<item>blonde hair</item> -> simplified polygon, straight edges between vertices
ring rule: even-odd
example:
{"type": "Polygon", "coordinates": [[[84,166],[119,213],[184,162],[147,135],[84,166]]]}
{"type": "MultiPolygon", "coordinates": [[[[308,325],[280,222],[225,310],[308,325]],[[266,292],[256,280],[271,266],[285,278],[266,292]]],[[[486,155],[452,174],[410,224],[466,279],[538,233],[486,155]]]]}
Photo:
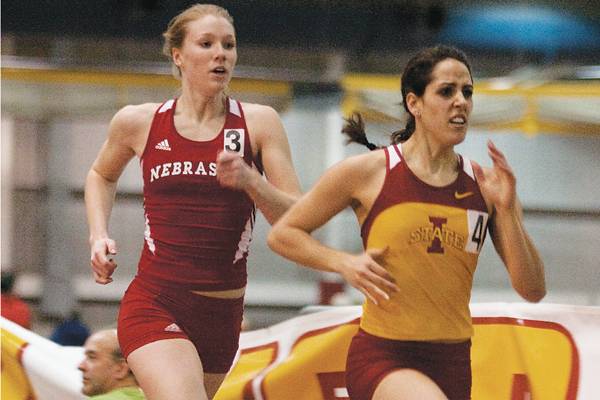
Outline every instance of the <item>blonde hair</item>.
{"type": "MultiPolygon", "coordinates": [[[[191,6],[174,17],[169,23],[166,30],[162,35],[164,39],[163,52],[172,62],[172,49],[177,48],[181,48],[187,32],[187,24],[206,15],[211,15],[225,18],[234,27],[234,22],[232,17],[227,10],[219,6],[211,4],[196,4],[191,6]]],[[[181,72],[177,66],[173,63],[172,68],[173,75],[177,78],[181,78],[181,72]]]]}

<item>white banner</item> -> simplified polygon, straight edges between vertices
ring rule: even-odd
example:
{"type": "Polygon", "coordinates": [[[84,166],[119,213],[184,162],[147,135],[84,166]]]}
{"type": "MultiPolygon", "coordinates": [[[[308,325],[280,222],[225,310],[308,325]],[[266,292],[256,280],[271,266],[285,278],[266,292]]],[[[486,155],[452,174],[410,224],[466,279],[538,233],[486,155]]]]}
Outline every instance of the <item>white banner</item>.
{"type": "MultiPolygon", "coordinates": [[[[472,351],[473,385],[472,396],[474,400],[577,399],[583,400],[600,399],[600,307],[571,306],[546,304],[493,303],[471,305],[475,330],[472,351]]],[[[350,341],[358,328],[361,308],[357,306],[343,307],[316,308],[317,312],[296,317],[269,328],[242,333],[239,351],[231,371],[215,400],[253,399],[258,400],[335,400],[348,399],[344,381],[344,370],[346,354],[350,341]]],[[[80,399],[81,379],[77,366],[83,357],[83,348],[59,346],[2,318],[2,400],[27,400],[80,399]]]]}

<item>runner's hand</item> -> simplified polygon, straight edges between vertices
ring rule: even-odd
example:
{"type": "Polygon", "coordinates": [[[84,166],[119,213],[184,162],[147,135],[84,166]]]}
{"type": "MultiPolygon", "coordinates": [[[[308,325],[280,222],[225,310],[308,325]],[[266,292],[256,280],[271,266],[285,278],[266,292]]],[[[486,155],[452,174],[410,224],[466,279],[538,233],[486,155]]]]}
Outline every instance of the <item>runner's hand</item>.
{"type": "Polygon", "coordinates": [[[488,141],[488,153],[493,162],[493,167],[483,169],[477,164],[473,162],[473,168],[481,191],[484,197],[493,204],[495,209],[500,210],[513,210],[516,205],[516,179],[513,172],[504,155],[494,144],[492,141],[488,141]]]}
{"type": "Polygon", "coordinates": [[[112,275],[117,266],[116,262],[112,259],[117,253],[115,241],[109,238],[103,238],[101,239],[93,240],[91,243],[91,265],[95,281],[100,284],[107,284],[113,281],[112,275]]]}
{"type": "Polygon", "coordinates": [[[218,154],[216,163],[217,179],[220,184],[225,187],[238,190],[245,190],[250,183],[250,179],[252,179],[252,170],[238,153],[227,151],[223,151],[218,154]]]}
{"type": "Polygon", "coordinates": [[[376,305],[383,301],[390,300],[390,294],[399,290],[395,283],[395,281],[388,271],[379,264],[376,260],[381,260],[387,251],[387,248],[383,249],[369,249],[358,255],[348,255],[348,257],[342,260],[342,264],[339,271],[346,281],[351,285],[360,291],[376,305]]]}

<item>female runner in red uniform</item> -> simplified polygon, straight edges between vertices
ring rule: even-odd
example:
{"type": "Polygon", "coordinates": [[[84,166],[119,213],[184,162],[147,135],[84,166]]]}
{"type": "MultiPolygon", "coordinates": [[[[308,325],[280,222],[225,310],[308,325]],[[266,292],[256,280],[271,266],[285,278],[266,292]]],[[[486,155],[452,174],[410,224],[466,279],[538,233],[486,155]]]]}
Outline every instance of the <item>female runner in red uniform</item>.
{"type": "Polygon", "coordinates": [[[128,162],[136,155],[140,160],[144,183],[145,239],[137,274],[122,299],[118,322],[119,342],[125,356],[148,399],[183,400],[213,398],[229,369],[237,350],[243,309],[243,299],[246,283],[246,259],[254,222],[255,204],[270,222],[274,222],[299,196],[299,184],[291,160],[289,145],[279,115],[271,108],[263,105],[240,103],[225,94],[237,60],[236,37],[232,19],[226,10],[218,6],[197,4],[187,9],[171,20],[165,33],[164,53],[171,58],[181,82],[181,96],[158,104],[129,105],[118,111],[111,122],[108,137],[88,174],[85,195],[90,233],[91,263],[96,282],[107,285],[116,266],[112,257],[118,250],[107,230],[118,178],[128,162]]]}
{"type": "MultiPolygon", "coordinates": [[[[392,145],[344,160],[326,172],[313,189],[298,201],[274,226],[268,238],[269,244],[276,252],[297,262],[320,270],[337,272],[366,296],[359,332],[353,339],[347,359],[346,383],[352,400],[433,399],[469,399],[471,386],[470,339],[473,332],[469,310],[470,291],[478,256],[488,229],[496,249],[506,266],[514,288],[525,300],[537,302],[545,295],[544,267],[539,255],[523,226],[522,213],[516,194],[516,180],[503,154],[490,142],[487,149],[494,167],[483,168],[456,153],[453,147],[464,140],[472,107],[473,84],[470,67],[465,55],[457,49],[441,46],[423,50],[410,60],[402,76],[403,104],[409,116],[406,128],[392,135],[392,145]],[[360,224],[365,251],[356,256],[324,246],[309,234],[348,206],[352,207],[360,224]]],[[[367,139],[359,116],[349,120],[344,130],[352,140],[374,147],[367,139]]]]}

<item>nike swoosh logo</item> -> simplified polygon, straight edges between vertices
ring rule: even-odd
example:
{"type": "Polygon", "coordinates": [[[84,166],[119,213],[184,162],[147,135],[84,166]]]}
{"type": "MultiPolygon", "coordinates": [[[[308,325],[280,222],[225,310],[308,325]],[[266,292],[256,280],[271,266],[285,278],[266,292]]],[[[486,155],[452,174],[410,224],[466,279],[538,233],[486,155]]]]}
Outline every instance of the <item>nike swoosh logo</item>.
{"type": "Polygon", "coordinates": [[[470,196],[474,194],[473,192],[468,192],[460,193],[455,191],[454,195],[456,199],[460,200],[470,196]]]}

